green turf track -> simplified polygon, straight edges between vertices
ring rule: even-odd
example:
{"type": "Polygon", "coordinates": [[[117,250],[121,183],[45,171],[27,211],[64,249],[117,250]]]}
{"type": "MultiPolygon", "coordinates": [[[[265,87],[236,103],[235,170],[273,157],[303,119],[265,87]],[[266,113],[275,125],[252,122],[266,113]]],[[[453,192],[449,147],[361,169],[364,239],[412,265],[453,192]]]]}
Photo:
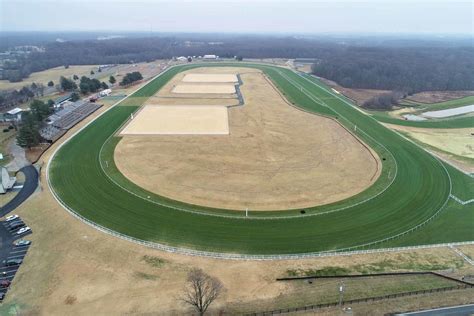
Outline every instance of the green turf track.
{"type": "Polygon", "coordinates": [[[371,112],[372,116],[381,122],[392,124],[412,127],[427,128],[470,128],[474,127],[474,116],[469,116],[455,117],[450,119],[438,120],[415,121],[396,119],[383,112],[381,113],[377,113],[374,111],[371,112]]]}
{"type": "MultiPolygon", "coordinates": [[[[260,65],[239,63],[238,66],[261,68],[278,86],[290,100],[306,110],[336,116],[342,121],[344,117],[368,133],[387,148],[394,156],[398,170],[395,180],[383,193],[368,201],[338,212],[323,215],[292,218],[278,218],[269,220],[219,217],[195,214],[158,205],[137,197],[120,188],[105,175],[99,160],[101,147],[147,96],[151,96],[179,71],[187,70],[188,66],[174,68],[152,81],[134,95],[122,103],[130,106],[116,106],[103,115],[61,147],[54,157],[49,168],[49,181],[57,197],[66,205],[80,215],[103,226],[129,236],[168,245],[209,251],[254,254],[285,254],[314,252],[348,248],[370,243],[405,232],[443,212],[451,189],[451,183],[446,170],[440,162],[421,149],[339,99],[322,86],[318,86],[288,69],[260,65]]],[[[112,146],[101,153],[113,168],[112,146]]],[[[111,145],[120,139],[112,138],[111,145]]]]}

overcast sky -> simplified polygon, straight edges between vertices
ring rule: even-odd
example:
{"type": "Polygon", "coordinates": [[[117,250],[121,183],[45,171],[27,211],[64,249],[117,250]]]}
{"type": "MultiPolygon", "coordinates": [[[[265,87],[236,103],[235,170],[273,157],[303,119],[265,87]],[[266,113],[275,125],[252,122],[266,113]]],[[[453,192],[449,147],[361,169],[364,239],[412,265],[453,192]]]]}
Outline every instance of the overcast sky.
{"type": "Polygon", "coordinates": [[[157,0],[33,0],[0,0],[0,31],[144,31],[165,32],[190,32],[297,33],[447,33],[474,34],[473,21],[474,10],[472,1],[440,0],[371,0],[365,1],[343,0],[327,1],[281,0],[277,1],[263,0],[216,1],[186,0],[165,1],[157,0]]]}

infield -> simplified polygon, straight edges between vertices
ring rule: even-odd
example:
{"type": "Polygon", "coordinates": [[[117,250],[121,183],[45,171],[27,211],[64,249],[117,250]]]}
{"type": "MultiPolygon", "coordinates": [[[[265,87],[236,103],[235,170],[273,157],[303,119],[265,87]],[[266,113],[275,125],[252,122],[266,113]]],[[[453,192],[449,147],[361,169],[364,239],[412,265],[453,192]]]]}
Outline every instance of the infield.
{"type": "Polygon", "coordinates": [[[147,105],[135,116],[131,120],[120,133],[122,135],[142,135],[197,134],[228,134],[229,130],[227,108],[214,106],[199,106],[195,105],[189,106],[184,105],[174,106],[157,106],[147,105]]]}
{"type": "MultiPolygon", "coordinates": [[[[260,71],[242,74],[243,84],[241,90],[246,102],[244,106],[229,108],[229,127],[225,126],[230,135],[226,137],[212,136],[188,136],[125,137],[117,145],[114,157],[117,167],[128,179],[147,190],[172,199],[192,204],[218,208],[241,210],[245,209],[266,211],[305,208],[337,201],[353,196],[367,188],[377,180],[381,170],[381,164],[377,155],[333,119],[307,113],[290,106],[260,71]]],[[[177,126],[185,131],[173,134],[191,134],[194,122],[200,126],[218,122],[201,120],[191,121],[183,119],[191,115],[204,115],[224,119],[210,112],[209,106],[204,112],[195,104],[196,112],[180,111],[178,116],[162,116],[162,106],[159,113],[151,114],[146,106],[131,123],[144,124],[153,128],[161,124],[177,126]]],[[[214,107],[214,113],[227,113],[227,107],[214,107]]],[[[245,72],[244,68],[228,69],[234,73],[245,72]]],[[[137,128],[135,124],[130,130],[127,125],[123,135],[137,128]]],[[[174,108],[182,110],[180,106],[166,107],[174,113],[174,108]]],[[[212,132],[214,127],[206,134],[220,134],[212,132]]],[[[212,74],[214,68],[206,68],[212,74]]]]}

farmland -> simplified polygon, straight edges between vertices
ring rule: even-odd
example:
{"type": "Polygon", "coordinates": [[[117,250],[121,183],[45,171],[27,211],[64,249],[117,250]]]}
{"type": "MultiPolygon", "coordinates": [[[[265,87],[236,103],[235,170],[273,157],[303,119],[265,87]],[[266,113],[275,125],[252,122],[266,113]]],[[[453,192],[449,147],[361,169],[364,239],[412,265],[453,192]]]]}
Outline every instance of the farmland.
{"type": "MultiPolygon", "coordinates": [[[[307,209],[304,216],[297,210],[266,212],[264,216],[253,211],[248,218],[228,211],[200,207],[166,199],[145,191],[129,181],[118,172],[113,161],[113,149],[121,139],[113,134],[131,114],[178,72],[188,69],[193,66],[174,67],[155,79],[117,106],[108,111],[64,145],[53,158],[49,170],[49,180],[56,197],[76,213],[104,227],[135,238],[167,245],[216,252],[225,252],[249,254],[286,254],[385,246],[391,244],[383,240],[399,235],[410,236],[425,229],[424,226],[412,232],[419,224],[438,222],[452,202],[448,199],[453,185],[450,175],[456,172],[445,168],[443,164],[420,148],[354,108],[344,100],[332,93],[319,82],[299,75],[287,69],[253,64],[239,64],[239,66],[259,68],[269,77],[287,98],[297,106],[307,111],[334,117],[345,126],[354,130],[358,137],[371,146],[383,160],[383,168],[381,176],[373,186],[354,197],[331,204],[307,209]]],[[[448,242],[454,240],[473,240],[472,231],[462,230],[443,235],[437,242],[448,242]]],[[[473,179],[465,180],[457,174],[452,181],[466,181],[469,186],[473,179]]],[[[433,242],[428,238],[427,243],[433,242]]]]}

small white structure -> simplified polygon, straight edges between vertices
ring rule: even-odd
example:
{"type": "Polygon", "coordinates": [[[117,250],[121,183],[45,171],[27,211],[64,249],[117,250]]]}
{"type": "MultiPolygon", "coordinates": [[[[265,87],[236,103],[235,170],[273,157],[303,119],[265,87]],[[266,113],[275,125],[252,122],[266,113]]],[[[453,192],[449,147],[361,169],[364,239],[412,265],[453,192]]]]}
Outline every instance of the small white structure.
{"type": "Polygon", "coordinates": [[[9,122],[16,122],[21,121],[21,118],[23,110],[19,108],[15,108],[11,110],[5,113],[4,113],[3,117],[4,121],[9,122]]]}
{"type": "Polygon", "coordinates": [[[176,60],[179,61],[187,61],[188,60],[187,57],[181,56],[179,57],[177,57],[176,60]]]}
{"type": "Polygon", "coordinates": [[[99,91],[99,96],[102,97],[109,96],[111,94],[112,90],[110,89],[106,89],[104,90],[100,92],[99,91]]]}
{"type": "Polygon", "coordinates": [[[204,54],[203,59],[209,59],[207,60],[212,59],[217,59],[218,57],[218,56],[211,54],[209,55],[205,55],[204,54]]]}
{"type": "Polygon", "coordinates": [[[14,177],[10,177],[6,168],[2,167],[0,167],[0,194],[4,194],[10,189],[13,187],[16,181],[16,178],[14,177]]]}

